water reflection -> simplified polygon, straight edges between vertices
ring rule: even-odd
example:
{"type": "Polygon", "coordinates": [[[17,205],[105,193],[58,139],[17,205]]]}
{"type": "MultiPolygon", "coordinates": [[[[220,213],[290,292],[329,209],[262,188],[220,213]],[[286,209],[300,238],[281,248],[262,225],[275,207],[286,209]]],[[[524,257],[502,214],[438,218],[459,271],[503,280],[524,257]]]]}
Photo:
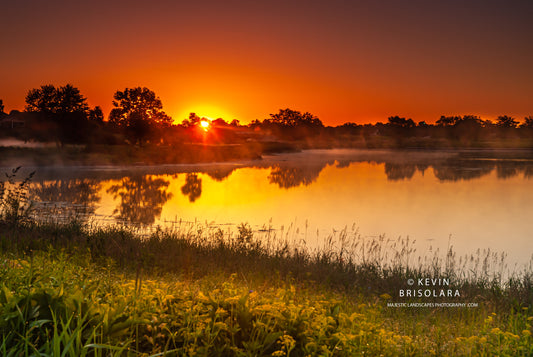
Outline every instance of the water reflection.
{"type": "Polygon", "coordinates": [[[528,179],[529,179],[533,178],[533,166],[528,166],[530,167],[525,167],[524,172],[524,177],[528,179]]]}
{"type": "Polygon", "coordinates": [[[301,186],[299,185],[307,186],[315,182],[325,165],[317,166],[293,167],[276,165],[272,167],[268,179],[270,183],[275,184],[282,188],[286,189],[301,186]]]}
{"type": "Polygon", "coordinates": [[[490,174],[494,169],[494,165],[485,161],[480,163],[471,163],[467,164],[455,163],[448,163],[436,165],[432,165],[435,176],[439,181],[450,181],[469,180],[478,179],[482,177],[490,174]]]}
{"type": "Polygon", "coordinates": [[[412,178],[417,170],[416,165],[412,164],[405,164],[385,163],[385,173],[389,181],[395,181],[407,179],[408,180],[412,178]]]}
{"type": "Polygon", "coordinates": [[[202,181],[196,173],[188,173],[186,176],[185,184],[181,187],[181,191],[184,195],[188,197],[190,203],[195,202],[201,196],[202,192],[202,181]]]}
{"type": "Polygon", "coordinates": [[[124,177],[119,184],[112,185],[106,192],[114,195],[114,199],[120,199],[118,207],[114,209],[113,214],[120,220],[135,224],[149,225],[154,223],[161,214],[162,209],[165,203],[172,197],[172,193],[167,190],[170,182],[159,177],[154,177],[150,175],[142,176],[124,177]]]}
{"type": "MultiPolygon", "coordinates": [[[[247,164],[228,164],[178,167],[164,166],[149,168],[133,168],[128,171],[123,168],[116,170],[89,170],[85,171],[68,169],[62,174],[52,170],[40,172],[40,182],[33,185],[33,200],[43,202],[65,202],[87,216],[93,215],[100,202],[103,192],[112,195],[114,207],[111,213],[120,220],[136,224],[151,225],[161,216],[162,208],[174,196],[185,196],[188,202],[197,204],[202,194],[213,195],[212,184],[221,185],[231,180],[230,175],[244,168],[266,172],[265,183],[283,191],[296,187],[309,187],[314,185],[327,167],[337,170],[347,170],[355,164],[364,163],[378,166],[389,182],[410,181],[430,170],[430,174],[440,182],[452,182],[478,180],[494,172],[497,180],[507,180],[522,175],[525,180],[533,178],[533,154],[526,152],[514,158],[509,153],[504,157],[492,156],[488,153],[412,152],[408,153],[380,151],[319,151],[311,153],[304,153],[273,156],[260,161],[254,161],[247,164]],[[170,183],[178,181],[179,177],[184,177],[177,187],[170,189],[170,183]],[[101,182],[110,182],[103,190],[101,182]],[[210,188],[205,191],[206,183],[210,188]]],[[[260,182],[247,182],[245,176],[240,184],[244,187],[249,184],[252,193],[260,182]]],[[[350,182],[339,182],[334,185],[350,185],[350,182]]],[[[331,180],[321,184],[333,185],[331,180]]]]}
{"type": "Polygon", "coordinates": [[[100,182],[95,179],[61,179],[53,181],[41,181],[32,185],[31,190],[31,199],[39,203],[35,208],[37,215],[46,216],[41,218],[56,218],[68,212],[68,216],[74,216],[78,219],[86,219],[93,215],[101,198],[99,193],[100,187],[100,182]]]}
{"type": "MultiPolygon", "coordinates": [[[[105,224],[109,216],[136,225],[145,225],[203,221],[233,225],[248,221],[256,230],[272,220],[274,229],[294,223],[301,229],[293,238],[309,240],[318,235],[303,232],[320,232],[320,237],[327,237],[332,228],[339,229],[356,223],[363,235],[411,236],[425,240],[431,239],[445,249],[452,234],[454,246],[467,253],[473,247],[490,247],[500,251],[511,249],[506,238],[518,247],[529,245],[531,228],[528,218],[533,214],[530,203],[533,199],[533,154],[516,157],[492,157],[483,152],[482,158],[450,152],[434,152],[320,151],[267,157],[259,161],[205,165],[166,165],[151,167],[109,168],[66,168],[62,171],[37,169],[38,183],[34,185],[33,196],[35,200],[47,202],[70,202],[71,206],[84,205],[88,213],[105,224]]],[[[517,256],[528,249],[515,248],[517,256]]]]}
{"type": "Polygon", "coordinates": [[[213,179],[214,180],[218,182],[224,181],[227,177],[228,178],[235,169],[236,168],[228,168],[222,169],[218,168],[207,172],[207,175],[213,179]]]}

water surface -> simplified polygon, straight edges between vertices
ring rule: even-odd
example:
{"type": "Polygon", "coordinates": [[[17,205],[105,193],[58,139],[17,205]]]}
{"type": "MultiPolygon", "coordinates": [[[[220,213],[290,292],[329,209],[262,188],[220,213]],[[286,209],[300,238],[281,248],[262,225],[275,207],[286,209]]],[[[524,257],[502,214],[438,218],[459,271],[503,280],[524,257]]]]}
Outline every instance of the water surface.
{"type": "Polygon", "coordinates": [[[38,168],[32,190],[38,214],[54,211],[55,218],[62,214],[73,215],[105,224],[118,222],[141,227],[183,225],[196,222],[229,230],[246,221],[257,233],[269,229],[294,241],[304,241],[311,247],[317,247],[330,235],[345,229],[361,240],[384,235],[387,239],[406,238],[414,239],[418,255],[429,254],[437,249],[444,251],[451,245],[460,256],[484,249],[507,253],[509,265],[528,262],[533,250],[533,160],[528,153],[511,151],[495,154],[491,152],[407,152],[348,150],[315,150],[301,153],[270,156],[263,160],[240,163],[189,165],[169,165],[153,167],[102,167],[38,168]]]}

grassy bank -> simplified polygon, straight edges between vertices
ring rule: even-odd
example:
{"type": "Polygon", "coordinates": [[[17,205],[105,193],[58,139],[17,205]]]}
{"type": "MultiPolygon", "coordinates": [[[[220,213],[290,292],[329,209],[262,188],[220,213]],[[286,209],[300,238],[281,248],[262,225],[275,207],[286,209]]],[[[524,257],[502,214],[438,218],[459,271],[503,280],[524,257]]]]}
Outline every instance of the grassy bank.
{"type": "Polygon", "coordinates": [[[451,252],[442,260],[436,257],[409,266],[411,251],[409,241],[394,242],[396,254],[387,255],[385,239],[350,245],[342,235],[330,238],[330,244],[320,251],[311,252],[273,237],[260,239],[244,224],[235,235],[201,227],[185,232],[158,231],[143,239],[124,229],[85,226],[75,222],[67,225],[3,222],[0,226],[1,329],[3,340],[0,350],[3,355],[60,355],[134,355],[141,354],[250,356],[261,355],[383,355],[387,356],[402,355],[532,355],[532,275],[527,271],[504,278],[498,267],[498,258],[490,254],[472,259],[473,265],[460,265],[451,252]],[[437,301],[476,302],[476,308],[394,308],[386,305],[391,302],[415,303],[430,301],[424,298],[401,299],[397,292],[407,287],[406,280],[422,277],[449,278],[461,297],[437,301]]]}

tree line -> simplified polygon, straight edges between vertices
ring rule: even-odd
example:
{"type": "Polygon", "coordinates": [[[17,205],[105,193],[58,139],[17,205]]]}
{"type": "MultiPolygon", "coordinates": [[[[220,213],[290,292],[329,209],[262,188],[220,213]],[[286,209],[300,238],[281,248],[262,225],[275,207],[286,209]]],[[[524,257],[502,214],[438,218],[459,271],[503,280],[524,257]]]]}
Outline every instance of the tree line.
{"type": "Polygon", "coordinates": [[[46,85],[28,91],[25,100],[26,105],[23,113],[15,110],[8,115],[4,111],[4,105],[0,99],[0,117],[3,128],[2,133],[26,140],[54,141],[60,146],[67,144],[128,144],[140,146],[147,144],[176,144],[184,142],[205,142],[207,136],[211,143],[233,143],[253,139],[257,140],[306,141],[311,146],[329,145],[350,146],[350,143],[364,142],[367,147],[388,145],[397,146],[418,145],[422,142],[434,142],[445,141],[467,146],[480,141],[526,139],[533,139],[533,116],[526,117],[521,123],[515,118],[505,115],[499,116],[495,122],[473,115],[453,116],[441,116],[433,125],[423,121],[416,123],[413,119],[391,115],[386,123],[366,124],[346,123],[335,127],[325,126],[319,118],[308,112],[302,112],[290,109],[282,109],[263,120],[256,119],[246,126],[235,119],[229,123],[221,118],[211,121],[209,133],[197,130],[204,119],[193,113],[179,124],[175,124],[170,116],[164,112],[161,99],[151,90],[145,87],[126,88],[115,92],[112,102],[112,109],[106,121],[101,107],[90,108],[86,97],[72,84],[62,86],[46,85]]]}

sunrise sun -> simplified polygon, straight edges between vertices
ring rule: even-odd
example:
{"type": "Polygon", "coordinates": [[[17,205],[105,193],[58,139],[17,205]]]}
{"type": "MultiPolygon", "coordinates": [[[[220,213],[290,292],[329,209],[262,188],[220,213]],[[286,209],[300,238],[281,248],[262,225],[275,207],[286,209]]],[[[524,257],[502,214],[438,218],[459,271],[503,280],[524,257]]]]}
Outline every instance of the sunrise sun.
{"type": "Polygon", "coordinates": [[[204,119],[200,121],[200,125],[204,131],[208,131],[210,127],[210,125],[211,125],[209,120],[205,119],[204,119]]]}

